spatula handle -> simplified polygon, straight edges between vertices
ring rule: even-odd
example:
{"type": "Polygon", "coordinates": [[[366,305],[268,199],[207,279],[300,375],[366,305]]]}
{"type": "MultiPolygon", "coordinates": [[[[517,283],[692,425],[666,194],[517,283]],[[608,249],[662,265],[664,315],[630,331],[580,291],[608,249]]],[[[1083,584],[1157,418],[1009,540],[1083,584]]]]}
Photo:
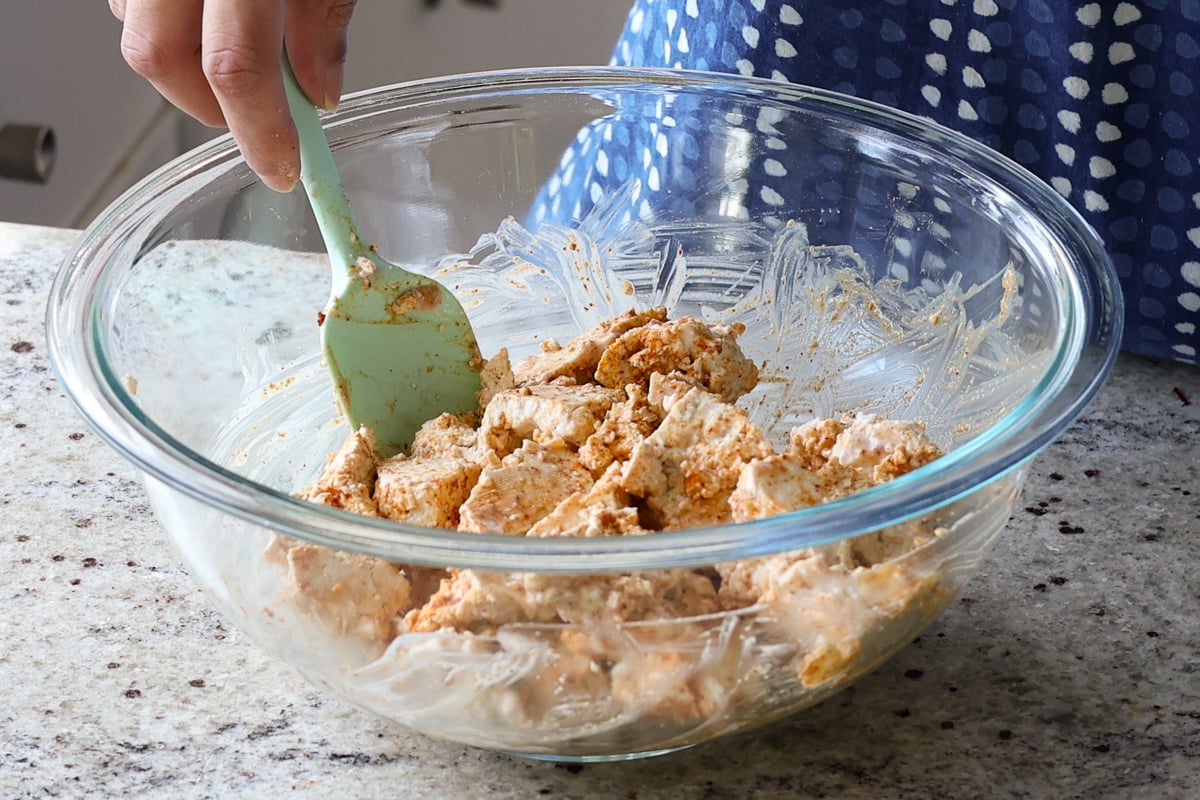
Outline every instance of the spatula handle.
{"type": "Polygon", "coordinates": [[[298,132],[301,164],[300,179],[309,198],[318,226],[334,267],[335,293],[337,279],[344,274],[349,281],[356,259],[362,256],[369,256],[369,250],[363,243],[316,108],[305,95],[297,81],[285,52],[282,58],[283,77],[291,115],[298,132]]]}

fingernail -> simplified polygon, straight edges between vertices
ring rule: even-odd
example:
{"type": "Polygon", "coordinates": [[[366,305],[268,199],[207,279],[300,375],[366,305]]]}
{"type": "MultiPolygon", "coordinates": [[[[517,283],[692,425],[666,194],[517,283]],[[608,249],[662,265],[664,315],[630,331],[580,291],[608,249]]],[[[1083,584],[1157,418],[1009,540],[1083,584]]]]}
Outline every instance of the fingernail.
{"type": "Polygon", "coordinates": [[[264,177],[264,181],[268,186],[276,191],[283,193],[289,193],[294,189],[298,181],[298,171],[294,165],[288,163],[286,164],[281,164],[276,175],[264,177]]]}
{"type": "Polygon", "coordinates": [[[339,63],[330,67],[326,72],[323,84],[324,93],[321,108],[326,111],[335,111],[338,105],[342,88],[344,71],[344,65],[339,63]]]}

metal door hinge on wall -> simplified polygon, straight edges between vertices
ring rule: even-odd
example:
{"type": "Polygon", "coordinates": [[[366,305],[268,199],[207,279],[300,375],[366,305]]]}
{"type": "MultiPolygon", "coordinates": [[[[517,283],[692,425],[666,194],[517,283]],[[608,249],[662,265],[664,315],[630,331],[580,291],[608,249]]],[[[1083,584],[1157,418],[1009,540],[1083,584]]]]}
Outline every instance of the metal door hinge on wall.
{"type": "Polygon", "coordinates": [[[55,134],[49,126],[30,124],[7,123],[0,126],[0,178],[39,184],[46,184],[53,166],[55,154],[55,134]]]}

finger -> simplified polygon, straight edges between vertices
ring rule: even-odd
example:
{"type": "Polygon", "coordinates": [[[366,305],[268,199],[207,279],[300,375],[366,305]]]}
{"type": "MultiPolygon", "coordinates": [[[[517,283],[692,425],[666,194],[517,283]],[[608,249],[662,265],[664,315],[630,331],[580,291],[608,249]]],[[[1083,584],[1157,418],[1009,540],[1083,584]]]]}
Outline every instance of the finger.
{"type": "Polygon", "coordinates": [[[299,84],[314,105],[329,110],[336,108],[342,90],[347,44],[348,29],[356,4],[355,0],[289,0],[285,24],[285,37],[289,59],[299,84]]]}
{"type": "Polygon", "coordinates": [[[202,0],[119,0],[110,5],[115,14],[119,11],[124,23],[121,40],[121,51],[125,60],[134,71],[145,78],[171,103],[204,124],[216,127],[225,125],[222,112],[200,66],[202,0]]]}
{"type": "Polygon", "coordinates": [[[109,0],[109,6],[111,12],[117,20],[124,22],[125,18],[125,0],[109,0]]]}
{"type": "Polygon", "coordinates": [[[300,174],[297,136],[288,110],[280,63],[283,43],[284,0],[209,0],[203,6],[202,67],[226,121],[248,164],[270,188],[289,192],[300,174]]]}

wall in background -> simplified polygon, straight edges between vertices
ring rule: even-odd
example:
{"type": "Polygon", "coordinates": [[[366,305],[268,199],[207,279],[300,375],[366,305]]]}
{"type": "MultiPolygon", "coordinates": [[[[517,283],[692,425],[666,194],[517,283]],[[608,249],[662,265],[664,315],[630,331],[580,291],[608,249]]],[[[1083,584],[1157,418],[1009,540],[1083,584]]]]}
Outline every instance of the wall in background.
{"type": "MultiPolygon", "coordinates": [[[[154,90],[126,67],[117,49],[120,27],[104,2],[69,0],[4,0],[3,25],[0,29],[0,124],[15,123],[43,124],[54,128],[58,150],[49,182],[43,186],[0,179],[0,220],[72,225],[117,171],[142,172],[144,165],[130,163],[131,146],[163,124],[164,105],[154,90]]],[[[147,145],[143,156],[152,160],[166,156],[147,145]]]]}
{"type": "MultiPolygon", "coordinates": [[[[4,0],[4,23],[0,30],[0,125],[16,122],[51,125],[58,141],[55,164],[47,185],[35,185],[0,179],[0,220],[81,228],[128,186],[171,158],[219,133],[191,121],[173,109],[125,65],[119,53],[120,27],[101,0],[4,0]]],[[[431,76],[503,68],[606,63],[627,14],[631,0],[496,0],[496,9],[459,0],[442,0],[431,7],[423,0],[360,0],[352,24],[345,87],[347,92],[431,76]]]]}

